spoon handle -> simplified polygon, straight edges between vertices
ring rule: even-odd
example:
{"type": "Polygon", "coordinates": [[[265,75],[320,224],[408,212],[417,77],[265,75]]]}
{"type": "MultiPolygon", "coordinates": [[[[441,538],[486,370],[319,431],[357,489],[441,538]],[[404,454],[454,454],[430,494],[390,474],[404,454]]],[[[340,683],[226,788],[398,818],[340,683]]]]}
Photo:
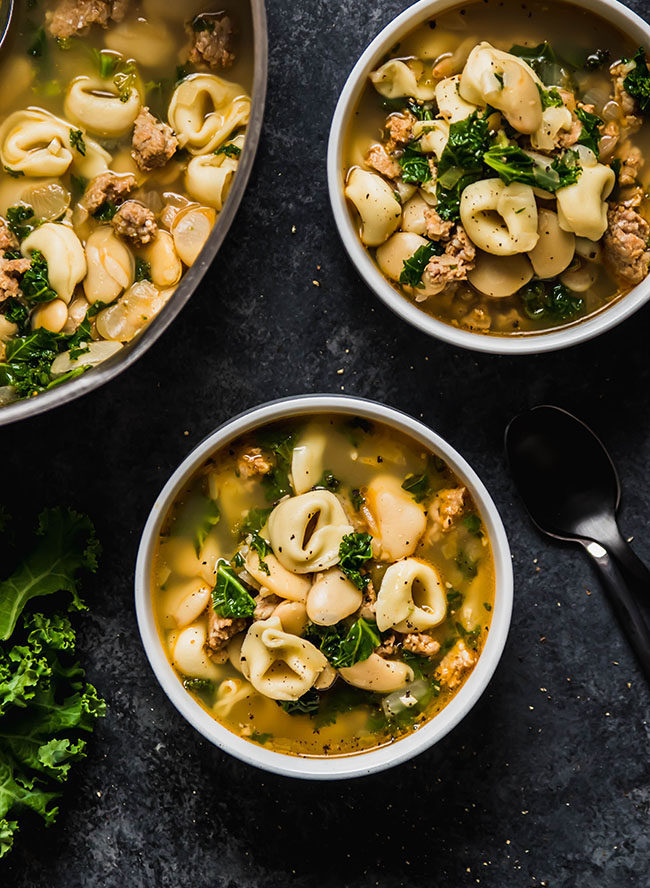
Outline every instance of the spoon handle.
{"type": "Polygon", "coordinates": [[[613,558],[602,547],[591,544],[585,544],[586,550],[598,568],[608,593],[611,605],[638,659],[648,681],[650,683],[650,630],[643,617],[633,593],[625,581],[613,558]]]}
{"type": "Polygon", "coordinates": [[[605,543],[608,549],[625,571],[633,576],[637,583],[643,590],[645,599],[650,603],[650,570],[637,555],[628,542],[618,532],[618,535],[605,543]]]}

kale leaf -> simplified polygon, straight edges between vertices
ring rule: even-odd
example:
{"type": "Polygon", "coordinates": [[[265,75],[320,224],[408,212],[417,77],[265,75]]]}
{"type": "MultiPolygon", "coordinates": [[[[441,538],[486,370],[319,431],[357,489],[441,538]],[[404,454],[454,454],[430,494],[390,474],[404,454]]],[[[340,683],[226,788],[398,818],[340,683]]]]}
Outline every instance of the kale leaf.
{"type": "Polygon", "coordinates": [[[552,46],[547,41],[532,47],[517,45],[511,46],[509,53],[523,59],[535,72],[546,86],[559,86],[569,89],[573,88],[573,66],[556,54],[552,46]]]}
{"type": "Polygon", "coordinates": [[[289,476],[294,445],[296,437],[296,432],[281,426],[273,426],[259,432],[257,437],[258,443],[263,449],[269,451],[274,455],[275,463],[271,471],[264,475],[262,482],[268,502],[276,502],[284,496],[292,492],[289,476]]]}
{"type": "Polygon", "coordinates": [[[86,145],[84,139],[82,130],[70,129],[70,145],[77,150],[81,156],[86,156],[86,145]]]}
{"type": "Polygon", "coordinates": [[[48,596],[60,591],[67,591],[72,597],[71,608],[80,609],[84,607],[78,592],[78,575],[83,570],[96,571],[99,546],[92,524],[88,518],[71,510],[55,509],[45,511],[40,515],[37,530],[38,541],[34,549],[10,577],[0,583],[0,640],[7,640],[12,633],[20,614],[29,600],[36,597],[48,596]]]}
{"type": "Polygon", "coordinates": [[[301,696],[298,700],[292,701],[277,701],[281,708],[290,715],[312,715],[319,710],[320,697],[317,691],[311,689],[301,696]]]}
{"type": "Polygon", "coordinates": [[[151,269],[151,264],[138,256],[135,261],[135,281],[138,282],[147,281],[152,282],[151,269]]]}
{"type": "Polygon", "coordinates": [[[428,497],[431,493],[431,488],[429,482],[428,475],[424,473],[416,475],[412,473],[407,476],[402,484],[401,487],[412,495],[416,502],[420,503],[428,497]]]}
{"type": "Polygon", "coordinates": [[[255,533],[260,531],[266,522],[272,510],[271,508],[253,508],[248,513],[242,523],[240,529],[240,533],[242,537],[255,533]]]}
{"type": "Polygon", "coordinates": [[[479,116],[478,112],[474,112],[464,120],[451,124],[449,138],[439,162],[437,174],[437,211],[441,218],[447,221],[457,221],[460,217],[460,199],[462,192],[466,187],[482,178],[484,173],[483,157],[489,146],[489,128],[486,116],[479,116]]]}
{"type": "Polygon", "coordinates": [[[8,229],[21,241],[27,237],[39,224],[35,219],[33,207],[23,204],[7,208],[6,216],[8,229]]]}
{"type": "Polygon", "coordinates": [[[218,563],[216,573],[216,584],[212,591],[213,608],[219,616],[227,618],[244,618],[252,616],[255,609],[255,603],[247,588],[240,580],[235,572],[223,559],[218,563]]]}
{"type": "Polygon", "coordinates": [[[74,369],[54,380],[51,375],[51,366],[57,354],[67,349],[68,345],[75,343],[75,337],[52,333],[41,327],[36,330],[10,340],[5,345],[5,360],[0,363],[0,385],[13,386],[17,398],[26,398],[56,386],[85,372],[89,368],[82,366],[74,369]]]}
{"type": "Polygon", "coordinates": [[[269,543],[256,532],[251,535],[250,548],[258,554],[259,569],[264,572],[267,576],[270,576],[270,570],[265,560],[264,560],[267,555],[272,554],[272,549],[269,543]]]}
{"type": "Polygon", "coordinates": [[[48,264],[43,254],[35,249],[30,256],[31,266],[23,275],[21,281],[21,287],[24,298],[31,305],[53,301],[59,296],[50,285],[48,264]]]}
{"type": "Polygon", "coordinates": [[[423,286],[422,281],[423,274],[431,258],[436,255],[440,255],[444,250],[442,244],[432,241],[418,248],[413,255],[403,261],[403,268],[399,278],[399,282],[404,285],[421,288],[423,286]]]}
{"type": "Polygon", "coordinates": [[[352,533],[344,536],[339,546],[339,567],[349,580],[359,589],[363,591],[370,580],[369,576],[360,570],[368,560],[372,559],[372,536],[367,533],[352,533]]]}
{"type": "Polygon", "coordinates": [[[338,490],[341,485],[341,481],[337,479],[331,471],[325,470],[321,478],[314,487],[324,489],[334,492],[338,490]]]}
{"type": "Polygon", "coordinates": [[[574,319],[584,309],[584,302],[583,298],[573,293],[562,283],[549,281],[534,281],[522,289],[519,294],[522,301],[525,314],[532,320],[539,320],[550,319],[554,321],[574,319]]]}
{"type": "Polygon", "coordinates": [[[557,88],[545,89],[538,84],[538,89],[540,96],[542,107],[544,110],[550,107],[563,107],[564,103],[560,94],[557,88]]]}
{"type": "Polygon", "coordinates": [[[217,502],[210,497],[203,494],[195,494],[182,504],[177,513],[172,530],[173,534],[190,537],[193,541],[196,554],[199,555],[206,538],[211,529],[218,524],[220,517],[220,510],[217,502]]]}
{"type": "Polygon", "coordinates": [[[599,128],[603,124],[603,120],[596,115],[586,111],[581,108],[577,108],[575,112],[577,117],[581,121],[583,125],[581,133],[577,141],[593,151],[596,157],[599,158],[599,144],[601,136],[599,128]]]}
{"type": "Polygon", "coordinates": [[[320,650],[327,658],[330,664],[336,668],[345,668],[367,659],[380,644],[381,640],[376,624],[364,618],[360,618],[348,627],[345,623],[338,623],[332,626],[324,627],[311,626],[310,634],[314,634],[319,641],[320,650]]]}
{"type": "Polygon", "coordinates": [[[214,151],[214,155],[219,155],[223,154],[230,158],[234,159],[239,157],[241,155],[242,149],[238,146],[232,143],[222,145],[214,151]]]}
{"type": "Polygon", "coordinates": [[[423,153],[419,144],[417,141],[412,141],[405,148],[402,155],[399,157],[398,162],[402,170],[401,177],[404,182],[412,184],[424,184],[432,179],[432,173],[427,156],[423,153]]]}
{"type": "Polygon", "coordinates": [[[643,114],[648,114],[650,111],[650,72],[648,68],[645,51],[641,46],[633,58],[635,66],[625,78],[623,85],[626,92],[636,100],[643,114]]]}
{"type": "Polygon", "coordinates": [[[530,155],[517,145],[506,145],[492,147],[484,155],[485,164],[495,170],[506,185],[516,181],[554,193],[560,189],[576,182],[582,171],[575,151],[566,151],[562,156],[547,163],[543,163],[530,155]]]}

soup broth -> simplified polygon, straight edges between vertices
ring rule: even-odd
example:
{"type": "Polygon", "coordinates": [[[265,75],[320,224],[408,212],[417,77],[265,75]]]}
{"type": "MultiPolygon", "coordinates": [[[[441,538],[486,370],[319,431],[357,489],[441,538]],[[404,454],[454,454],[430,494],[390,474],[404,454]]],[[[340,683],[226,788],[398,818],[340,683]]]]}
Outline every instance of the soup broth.
{"type": "Polygon", "coordinates": [[[196,261],[227,198],[244,147],[253,71],[251,8],[242,0],[223,4],[202,0],[171,4],[161,0],[99,0],[93,4],[69,0],[17,4],[9,39],[3,48],[0,68],[6,88],[0,99],[0,404],[34,395],[70,379],[112,355],[139,334],[171,298],[187,269],[196,261]]]}
{"type": "Polygon", "coordinates": [[[648,127],[640,104],[628,91],[645,82],[645,56],[625,35],[586,9],[558,2],[523,3],[512,0],[486,0],[457,7],[407,33],[372,73],[349,128],[345,152],[346,193],[363,242],[389,282],[421,310],[449,324],[483,334],[528,335],[579,322],[605,309],[646,277],[649,263],[645,156],[648,150],[648,127]]]}
{"type": "Polygon", "coordinates": [[[489,629],[494,596],[494,565],[486,528],[467,490],[439,457],[392,429],[360,419],[316,416],[264,428],[230,443],[210,459],[180,493],[163,524],[152,576],[153,602],[162,644],[182,683],[211,716],[237,735],[280,752],[305,756],[329,756],[363,752],[400,739],[439,713],[460,689],[477,662],[489,629]]]}

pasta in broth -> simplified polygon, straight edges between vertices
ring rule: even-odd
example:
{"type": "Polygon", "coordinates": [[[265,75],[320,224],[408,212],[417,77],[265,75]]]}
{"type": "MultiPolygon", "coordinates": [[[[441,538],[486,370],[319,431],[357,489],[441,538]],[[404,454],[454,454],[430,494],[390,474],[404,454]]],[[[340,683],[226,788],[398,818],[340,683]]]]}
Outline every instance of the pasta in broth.
{"type": "Polygon", "coordinates": [[[247,91],[252,78],[250,9],[239,1],[226,10],[209,0],[170,4],[160,0],[53,0],[44,4],[19,3],[2,73],[11,88],[0,101],[0,404],[32,396],[72,378],[116,353],[144,329],[172,296],[186,269],[196,261],[226,200],[244,147],[251,102],[247,91]]]}
{"type": "Polygon", "coordinates": [[[561,3],[523,4],[511,0],[465,4],[408,34],[371,75],[347,137],[345,193],[359,224],[359,235],[387,279],[425,312],[453,325],[481,333],[508,335],[536,333],[581,320],[601,310],[646,278],[650,261],[644,153],[648,139],[648,71],[645,52],[591,12],[561,3]]]}
{"type": "Polygon", "coordinates": [[[362,419],[318,417],[267,427],[218,451],[186,486],[163,523],[152,579],[154,608],[164,649],[187,690],[225,727],[245,738],[285,753],[318,756],[358,753],[399,739],[438,713],[458,691],[476,664],[488,631],[494,596],[494,564],[485,528],[469,494],[440,459],[406,437],[362,419]]]}

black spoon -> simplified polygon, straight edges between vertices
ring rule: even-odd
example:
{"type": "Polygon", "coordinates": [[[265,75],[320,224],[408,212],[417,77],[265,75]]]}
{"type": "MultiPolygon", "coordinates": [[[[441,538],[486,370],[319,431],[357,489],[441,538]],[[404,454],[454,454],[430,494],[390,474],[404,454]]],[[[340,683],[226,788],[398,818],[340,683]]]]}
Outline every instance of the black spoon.
{"type": "Polygon", "coordinates": [[[542,532],[554,538],[581,544],[595,562],[606,585],[612,606],[650,682],[650,630],[642,611],[650,615],[650,573],[620,533],[616,517],[620,499],[620,483],[614,466],[604,446],[588,427],[564,410],[551,406],[539,406],[519,415],[507,426],[505,438],[506,450],[513,478],[531,519],[542,532]]]}

